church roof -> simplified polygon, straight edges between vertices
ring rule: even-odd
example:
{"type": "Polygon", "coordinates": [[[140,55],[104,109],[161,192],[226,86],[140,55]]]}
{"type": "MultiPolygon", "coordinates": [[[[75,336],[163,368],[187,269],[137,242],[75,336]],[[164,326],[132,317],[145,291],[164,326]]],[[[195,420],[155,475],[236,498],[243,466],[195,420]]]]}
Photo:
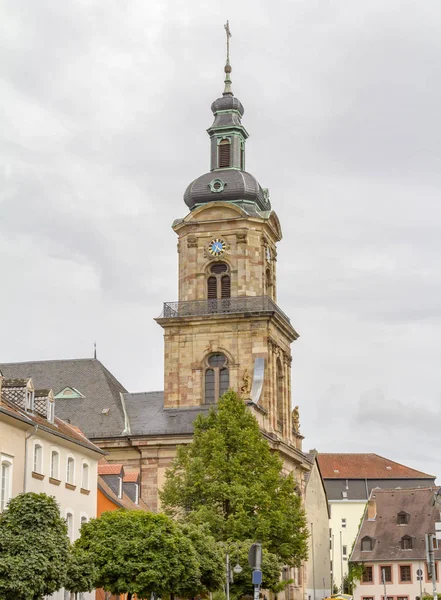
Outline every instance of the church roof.
{"type": "Polygon", "coordinates": [[[123,385],[113,376],[98,359],[69,359],[67,360],[54,360],[13,363],[0,363],[0,370],[6,378],[31,378],[36,388],[45,388],[52,389],[55,395],[67,387],[76,388],[83,397],[73,398],[57,398],[55,404],[55,415],[67,422],[79,427],[87,437],[93,437],[121,435],[125,428],[125,419],[120,394],[127,392],[123,385]]]}
{"type": "Polygon", "coordinates": [[[388,459],[373,453],[318,453],[318,460],[321,472],[324,479],[428,479],[435,477],[419,471],[388,459]]]}

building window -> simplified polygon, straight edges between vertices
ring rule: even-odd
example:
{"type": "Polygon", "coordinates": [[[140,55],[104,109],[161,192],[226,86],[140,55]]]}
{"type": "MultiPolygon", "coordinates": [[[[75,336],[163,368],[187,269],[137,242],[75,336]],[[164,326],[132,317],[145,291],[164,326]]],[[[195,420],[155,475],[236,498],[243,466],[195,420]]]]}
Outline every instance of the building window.
{"type": "Polygon", "coordinates": [[[374,600],[374,597],[367,597],[363,596],[362,599],[363,600],[374,600]]]}
{"type": "Polygon", "coordinates": [[[410,582],[412,581],[411,572],[411,566],[409,565],[400,565],[399,568],[400,578],[400,582],[410,582]]]}
{"type": "Polygon", "coordinates": [[[413,541],[411,537],[409,536],[403,536],[401,539],[401,549],[405,550],[409,550],[413,548],[413,541]]]}
{"type": "Polygon", "coordinates": [[[373,548],[373,539],[367,536],[365,536],[361,541],[361,551],[371,551],[373,548]]]}
{"type": "Polygon", "coordinates": [[[407,596],[397,596],[397,599],[395,600],[409,600],[409,597],[407,596]]]}
{"type": "Polygon", "coordinates": [[[57,451],[53,450],[51,453],[50,477],[54,479],[59,479],[59,454],[57,451]]]}
{"type": "Polygon", "coordinates": [[[245,155],[244,146],[244,142],[241,142],[240,147],[240,169],[243,170],[245,169],[245,155]]]}
{"type": "Polygon", "coordinates": [[[409,513],[403,511],[397,514],[397,524],[401,525],[405,525],[409,523],[409,519],[410,517],[409,513]]]}
{"type": "MultiPolygon", "coordinates": [[[[427,563],[425,564],[426,574],[426,580],[428,581],[432,579],[431,574],[431,572],[429,571],[427,563]]],[[[438,579],[438,562],[435,562],[435,576],[436,582],[438,579]]]]}
{"type": "Polygon", "coordinates": [[[224,139],[219,142],[218,149],[218,164],[219,168],[226,168],[230,167],[231,151],[231,141],[228,139],[224,139]]]}
{"type": "Polygon", "coordinates": [[[68,457],[67,461],[66,482],[73,485],[74,484],[75,476],[75,462],[74,458],[70,457],[68,457]]]}
{"type": "Polygon", "coordinates": [[[1,462],[1,470],[0,474],[1,478],[0,486],[0,513],[6,508],[11,496],[12,476],[12,464],[9,460],[3,459],[1,462]]]}
{"type": "Polygon", "coordinates": [[[89,466],[87,463],[83,463],[82,466],[82,478],[81,487],[86,490],[89,490],[89,466]]]}
{"type": "Polygon", "coordinates": [[[122,498],[123,494],[123,478],[120,476],[118,479],[118,498],[122,498]]]}
{"type": "Polygon", "coordinates": [[[392,583],[392,569],[391,565],[387,566],[383,565],[385,566],[380,566],[380,579],[381,583],[392,583]]]}
{"type": "Polygon", "coordinates": [[[365,583],[373,583],[373,567],[371,566],[365,566],[363,570],[362,578],[362,582],[365,583]]]}
{"type": "Polygon", "coordinates": [[[85,515],[81,516],[81,526],[86,523],[88,522],[88,520],[87,516],[83,516],[85,515]]]}
{"type": "Polygon", "coordinates": [[[71,541],[72,541],[73,535],[73,514],[69,512],[66,515],[66,521],[68,532],[68,536],[71,541]]]}
{"type": "Polygon", "coordinates": [[[347,560],[347,547],[348,546],[344,545],[342,547],[342,557],[344,561],[347,560]]]}
{"type": "Polygon", "coordinates": [[[54,402],[52,401],[48,401],[47,410],[47,419],[50,423],[54,423],[54,402]]]}
{"type": "Polygon", "coordinates": [[[341,526],[342,528],[346,528],[347,524],[347,522],[346,518],[342,518],[341,521],[341,526]]]}
{"type": "Polygon", "coordinates": [[[30,412],[33,412],[34,408],[34,391],[27,391],[26,396],[26,410],[30,412]]]}
{"type": "Polygon", "coordinates": [[[207,282],[207,296],[208,300],[227,299],[231,297],[231,281],[229,273],[229,268],[227,264],[219,262],[220,263],[213,263],[210,267],[210,272],[207,282]]]}
{"type": "Polygon", "coordinates": [[[42,470],[43,449],[41,445],[37,443],[34,446],[34,451],[33,470],[36,474],[37,473],[41,474],[43,469],[42,470]]]}
{"type": "Polygon", "coordinates": [[[139,504],[139,484],[137,483],[135,483],[135,501],[134,499],[135,504],[139,504]]]}
{"type": "Polygon", "coordinates": [[[284,422],[284,386],[283,367],[280,359],[277,359],[277,424],[279,432],[283,432],[284,422]]]}
{"type": "Polygon", "coordinates": [[[208,367],[205,372],[205,392],[204,396],[206,404],[214,404],[229,388],[229,375],[228,364],[226,356],[220,353],[217,353],[210,356],[207,361],[208,363],[208,367]]]}

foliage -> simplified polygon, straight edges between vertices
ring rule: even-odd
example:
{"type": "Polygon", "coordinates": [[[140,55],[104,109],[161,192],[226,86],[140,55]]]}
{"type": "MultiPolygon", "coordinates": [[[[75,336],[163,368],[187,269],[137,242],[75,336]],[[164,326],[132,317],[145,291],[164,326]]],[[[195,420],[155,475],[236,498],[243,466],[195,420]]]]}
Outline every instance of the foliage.
{"type": "MultiPolygon", "coordinates": [[[[229,545],[229,550],[230,564],[232,568],[238,563],[243,569],[239,574],[234,573],[233,578],[233,582],[230,586],[230,593],[232,598],[240,598],[245,595],[253,595],[252,574],[252,570],[249,566],[248,561],[248,552],[253,542],[252,539],[240,542],[235,542],[229,545]]],[[[282,591],[289,581],[280,581],[280,575],[283,565],[279,558],[275,555],[263,549],[262,554],[262,588],[276,593],[282,591]]]]}
{"type": "Polygon", "coordinates": [[[119,511],[103,513],[100,517],[82,525],[80,538],[75,542],[75,548],[87,552],[98,570],[94,586],[103,588],[113,594],[136,594],[140,598],[148,598],[153,593],[160,596],[174,594],[185,596],[192,592],[196,593],[200,586],[200,573],[197,554],[190,540],[186,538],[178,525],[165,515],[156,514],[140,511],[119,511]]]}
{"type": "Polygon", "coordinates": [[[193,442],[187,446],[179,446],[176,459],[167,473],[166,482],[161,497],[166,513],[183,521],[199,524],[206,523],[217,541],[241,541],[249,539],[261,541],[268,551],[278,556],[285,564],[298,565],[307,557],[307,532],[305,515],[292,475],[283,475],[281,459],[271,449],[261,434],[257,421],[235,392],[229,391],[219,400],[216,409],[212,409],[207,416],[199,415],[194,424],[195,430],[193,442]]]}
{"type": "Polygon", "coordinates": [[[200,589],[197,591],[201,593],[208,592],[213,592],[220,589],[224,585],[225,579],[225,574],[224,553],[222,548],[210,534],[206,527],[187,524],[183,524],[181,528],[186,538],[190,540],[197,554],[200,571],[200,589]]]}
{"type": "Polygon", "coordinates": [[[342,584],[342,593],[346,593],[352,595],[358,581],[362,581],[361,580],[363,576],[364,568],[363,564],[354,562],[350,562],[347,575],[344,576],[342,584]]]}
{"type": "Polygon", "coordinates": [[[64,585],[69,548],[66,522],[60,517],[59,508],[55,499],[44,494],[26,493],[11,499],[7,509],[0,516],[0,600],[35,600],[52,594],[64,585]]]}
{"type": "Polygon", "coordinates": [[[64,585],[66,589],[73,593],[91,592],[94,588],[98,573],[95,565],[89,553],[83,550],[75,544],[70,549],[69,554],[66,579],[64,585]]]}

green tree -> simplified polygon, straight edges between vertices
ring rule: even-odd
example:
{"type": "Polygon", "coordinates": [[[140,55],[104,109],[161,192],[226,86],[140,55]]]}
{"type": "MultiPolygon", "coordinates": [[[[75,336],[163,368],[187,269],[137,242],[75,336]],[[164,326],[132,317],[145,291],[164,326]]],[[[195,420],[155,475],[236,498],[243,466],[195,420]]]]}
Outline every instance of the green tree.
{"type": "Polygon", "coordinates": [[[69,549],[66,522],[60,517],[59,508],[55,499],[44,494],[27,493],[18,496],[11,500],[6,511],[0,515],[0,600],[36,600],[53,593],[64,585],[69,549]]]}
{"type": "Polygon", "coordinates": [[[79,546],[74,544],[70,549],[69,554],[67,568],[66,579],[64,585],[66,589],[75,594],[85,592],[89,592],[94,589],[98,574],[96,566],[89,552],[82,550],[79,546]]]}
{"type": "Polygon", "coordinates": [[[261,541],[268,551],[277,556],[286,564],[297,565],[307,557],[307,531],[305,515],[293,476],[282,474],[282,464],[278,455],[272,451],[260,431],[256,420],[235,392],[229,390],[207,416],[198,415],[194,425],[195,431],[192,444],[178,447],[177,456],[166,476],[166,481],[161,497],[166,513],[184,522],[206,524],[217,541],[241,541],[249,539],[261,541]]]}
{"type": "Polygon", "coordinates": [[[75,548],[87,553],[97,570],[95,585],[115,594],[128,593],[130,598],[134,593],[140,598],[148,598],[153,593],[160,595],[185,595],[197,592],[200,586],[200,572],[197,554],[190,540],[186,538],[178,525],[165,515],[156,514],[140,511],[121,511],[102,513],[99,518],[90,520],[82,526],[80,537],[75,543],[75,548]]]}
{"type": "Polygon", "coordinates": [[[220,589],[225,584],[225,557],[223,549],[211,535],[207,527],[188,524],[183,524],[181,528],[186,538],[190,540],[197,554],[200,571],[200,585],[197,592],[201,593],[208,592],[213,592],[220,589]]]}

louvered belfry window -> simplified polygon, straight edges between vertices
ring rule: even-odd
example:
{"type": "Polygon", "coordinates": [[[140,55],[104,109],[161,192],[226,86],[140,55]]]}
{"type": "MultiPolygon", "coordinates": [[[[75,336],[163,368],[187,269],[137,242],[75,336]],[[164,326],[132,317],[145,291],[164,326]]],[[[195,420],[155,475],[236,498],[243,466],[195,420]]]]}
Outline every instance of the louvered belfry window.
{"type": "Polygon", "coordinates": [[[220,142],[218,146],[218,168],[227,168],[231,166],[230,164],[231,144],[230,140],[226,139],[220,142]]]}
{"type": "Polygon", "coordinates": [[[227,360],[226,356],[220,353],[214,353],[207,359],[208,367],[205,372],[205,388],[204,393],[205,404],[212,404],[216,402],[218,398],[228,391],[229,387],[229,370],[227,364],[227,360]]]}
{"type": "Polygon", "coordinates": [[[227,299],[231,297],[231,281],[230,276],[228,273],[228,265],[222,262],[218,262],[211,265],[210,270],[210,275],[207,280],[207,300],[227,299]]]}

